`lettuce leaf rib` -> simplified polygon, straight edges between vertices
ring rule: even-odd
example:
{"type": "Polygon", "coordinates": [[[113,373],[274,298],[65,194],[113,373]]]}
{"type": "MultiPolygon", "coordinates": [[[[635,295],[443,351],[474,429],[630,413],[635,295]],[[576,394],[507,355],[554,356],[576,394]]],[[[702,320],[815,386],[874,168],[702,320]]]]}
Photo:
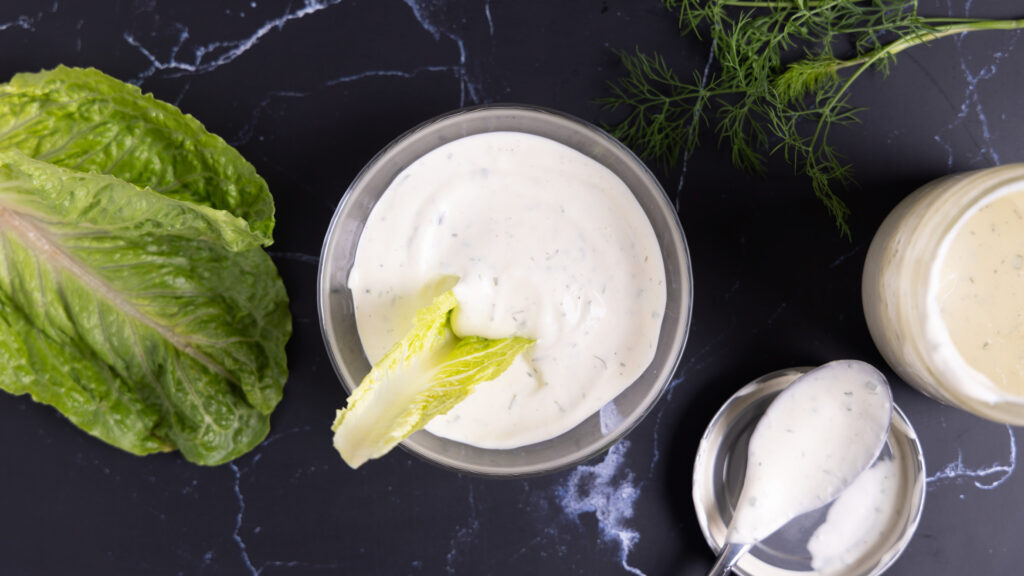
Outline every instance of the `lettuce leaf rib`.
{"type": "Polygon", "coordinates": [[[36,399],[54,405],[80,427],[110,443],[139,454],[175,447],[194,462],[217,465],[253,448],[269,432],[269,415],[281,397],[287,373],[284,346],[292,330],[287,298],[276,268],[244,221],[223,211],[176,200],[109,176],[69,170],[29,158],[18,152],[0,152],[0,298],[6,323],[0,331],[4,356],[30,358],[27,369],[0,375],[0,387],[14,393],[31,392],[36,399]],[[52,371],[47,355],[61,358],[67,369],[52,371]]]}
{"type": "MultiPolygon", "coordinates": [[[[144,313],[131,300],[130,296],[115,289],[77,259],[70,256],[46,231],[43,226],[32,222],[30,217],[18,214],[0,203],[0,228],[19,240],[37,259],[37,271],[47,265],[53,268],[60,268],[93,293],[97,298],[104,299],[121,315],[128,317],[132,322],[144,325],[155,332],[182,353],[190,356],[224,378],[231,379],[229,372],[193,346],[187,333],[159,323],[154,317],[144,313]]],[[[40,292],[40,301],[47,297],[46,292],[40,292]]],[[[174,293],[165,292],[169,297],[174,293]]],[[[140,349],[140,356],[145,356],[140,349]]],[[[10,244],[6,249],[11,250],[10,244]]]]}
{"type": "Polygon", "coordinates": [[[130,388],[125,380],[112,372],[109,366],[99,361],[92,352],[73,343],[58,341],[37,330],[25,316],[4,294],[0,292],[0,361],[4,363],[6,373],[0,386],[15,395],[29,394],[35,401],[51,405],[66,415],[75,425],[120,448],[140,455],[173,450],[174,444],[152,432],[159,419],[158,411],[141,400],[130,388]]]}
{"type": "Polygon", "coordinates": [[[349,397],[345,408],[337,411],[333,427],[335,448],[350,467],[357,468],[369,460],[384,455],[410,435],[426,426],[434,417],[444,414],[474,391],[478,384],[497,378],[533,340],[520,337],[489,339],[474,336],[459,338],[451,330],[450,317],[458,302],[450,289],[434,299],[430,305],[418,311],[412,328],[371,370],[349,397]]]}

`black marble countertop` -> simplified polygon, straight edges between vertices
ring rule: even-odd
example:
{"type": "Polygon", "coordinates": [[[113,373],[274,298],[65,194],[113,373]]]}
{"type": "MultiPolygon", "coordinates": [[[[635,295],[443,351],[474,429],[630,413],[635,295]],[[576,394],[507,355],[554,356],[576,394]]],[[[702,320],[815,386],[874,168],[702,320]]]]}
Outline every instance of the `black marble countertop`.
{"type": "MultiPolygon", "coordinates": [[[[658,50],[686,77],[707,63],[708,46],[678,36],[674,18],[655,0],[586,0],[547,2],[408,0],[249,1],[141,0],[86,2],[5,0],[0,7],[0,78],[61,64],[97,67],[179,106],[241,150],[269,183],[277,204],[276,242],[270,249],[289,291],[296,330],[288,348],[291,374],[266,442],[229,465],[202,469],[173,454],[139,458],[109,447],[77,430],[52,408],[0,393],[0,574],[701,574],[713,558],[700,534],[690,496],[692,464],[700,434],[720,404],[748,380],[776,369],[854,357],[884,366],[868,335],[860,304],[860,276],[867,245],[886,212],[915,187],[950,172],[1024,160],[1024,57],[1015,32],[987,32],[945,39],[901,54],[890,78],[872,74],[855,85],[852,103],[868,107],[859,126],[836,131],[834,141],[855,165],[860,186],[844,195],[852,210],[852,241],[841,239],[805,181],[779,165],[764,180],[737,172],[711,139],[683,165],[655,171],[677,206],[690,246],[696,280],[691,336],[673,387],[644,422],[610,452],[572,470],[525,480],[479,479],[437,469],[399,450],[354,472],[343,465],[331,445],[330,423],[346,397],[326,355],[316,317],[315,284],[318,256],[329,220],[350,180],[381,147],[408,128],[439,113],[481,102],[521,102],[553,107],[595,122],[615,119],[593,102],[623,70],[611,49],[658,50]]],[[[896,397],[922,439],[929,474],[926,508],[916,535],[890,575],[1018,574],[1024,555],[1018,536],[1024,521],[1024,477],[1016,473],[1016,430],[937,404],[889,374],[896,397]]],[[[1012,0],[927,0],[921,12],[979,16],[1024,16],[1012,0]]]]}

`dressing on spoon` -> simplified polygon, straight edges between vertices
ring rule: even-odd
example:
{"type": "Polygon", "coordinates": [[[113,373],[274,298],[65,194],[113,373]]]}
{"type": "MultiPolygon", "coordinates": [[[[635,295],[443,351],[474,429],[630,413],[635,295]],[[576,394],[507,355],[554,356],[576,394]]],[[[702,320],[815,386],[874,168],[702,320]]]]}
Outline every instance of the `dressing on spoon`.
{"type": "Polygon", "coordinates": [[[840,360],[825,364],[801,376],[775,398],[759,421],[750,439],[744,483],[719,559],[710,574],[725,574],[751,546],[769,536],[794,518],[828,504],[853,482],[877,457],[885,443],[892,414],[892,396],[884,375],[867,363],[851,360],[840,360]]]}

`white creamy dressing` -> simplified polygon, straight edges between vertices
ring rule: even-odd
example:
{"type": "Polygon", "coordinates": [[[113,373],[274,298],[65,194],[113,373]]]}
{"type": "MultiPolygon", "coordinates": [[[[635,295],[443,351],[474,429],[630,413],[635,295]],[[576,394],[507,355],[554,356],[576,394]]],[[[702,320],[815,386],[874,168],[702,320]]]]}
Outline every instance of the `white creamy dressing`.
{"type": "Polygon", "coordinates": [[[628,188],[615,174],[592,159],[564,145],[542,137],[516,132],[491,132],[458,139],[429,152],[400,173],[373,208],[361,236],[348,284],[352,292],[360,340],[371,363],[380,359],[411,327],[416,310],[428,304],[445,276],[459,277],[454,290],[459,303],[452,324],[457,335],[499,338],[517,335],[537,340],[501,377],[483,384],[447,414],[431,420],[426,429],[439,436],[486,448],[511,448],[543,441],[568,431],[604,406],[639,377],[654,357],[666,303],[665,273],[659,245],[648,219],[628,188]]]}
{"type": "Polygon", "coordinates": [[[829,509],[825,522],[816,529],[806,546],[812,557],[811,565],[816,572],[833,573],[851,565],[864,556],[879,542],[879,538],[891,524],[904,496],[899,489],[899,473],[893,460],[887,459],[878,462],[859,476],[842,492],[829,509]]]}
{"type": "Polygon", "coordinates": [[[930,319],[929,336],[938,349],[937,360],[962,382],[974,384],[963,388],[991,402],[1008,394],[1024,398],[1024,192],[1018,188],[1007,193],[996,194],[992,200],[976,208],[950,234],[939,253],[938,262],[933,272],[939,275],[929,302],[930,319]]]}
{"type": "Polygon", "coordinates": [[[749,441],[745,478],[726,540],[735,543],[753,543],[764,539],[794,518],[831,502],[876,458],[886,436],[892,412],[892,400],[885,377],[870,365],[859,361],[841,360],[826,364],[801,376],[775,398],[757,424],[749,441]]]}

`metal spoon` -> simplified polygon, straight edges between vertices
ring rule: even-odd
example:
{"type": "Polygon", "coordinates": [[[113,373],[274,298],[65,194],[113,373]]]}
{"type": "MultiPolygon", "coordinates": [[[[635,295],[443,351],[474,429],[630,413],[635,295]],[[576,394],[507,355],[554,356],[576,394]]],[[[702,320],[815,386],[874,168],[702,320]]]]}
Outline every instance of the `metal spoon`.
{"type": "Polygon", "coordinates": [[[723,546],[708,576],[725,576],[757,542],[769,536],[797,516],[829,504],[877,459],[886,442],[893,406],[891,391],[884,376],[868,363],[852,360],[840,360],[825,364],[799,377],[777,396],[755,427],[748,448],[747,469],[743,487],[723,546]]]}

